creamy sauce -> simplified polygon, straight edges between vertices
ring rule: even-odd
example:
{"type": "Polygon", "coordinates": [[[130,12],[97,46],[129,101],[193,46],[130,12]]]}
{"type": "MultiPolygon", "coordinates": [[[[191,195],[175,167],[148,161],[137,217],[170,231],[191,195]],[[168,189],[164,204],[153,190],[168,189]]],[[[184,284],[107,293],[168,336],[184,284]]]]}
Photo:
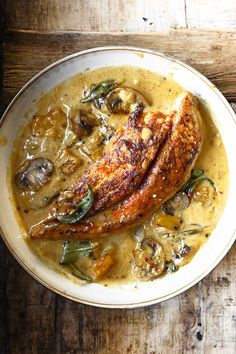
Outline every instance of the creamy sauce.
{"type": "Polygon", "coordinates": [[[5,147],[6,146],[8,141],[6,136],[0,136],[0,147],[5,147]]]}
{"type": "MultiPolygon", "coordinates": [[[[92,134],[82,138],[74,144],[75,137],[68,129],[68,116],[79,109],[89,109],[89,105],[79,103],[83,92],[93,84],[109,79],[116,79],[126,86],[132,87],[144,94],[151,103],[150,111],[161,111],[167,114],[174,109],[175,101],[185,90],[170,77],[165,77],[153,72],[131,67],[111,67],[76,75],[56,87],[51,91],[43,95],[37,103],[38,107],[36,117],[25,126],[16,141],[12,159],[11,171],[12,187],[16,205],[18,218],[23,229],[28,233],[30,227],[46,217],[50,206],[50,200],[74,181],[86,170],[91,163],[102,156],[103,149],[108,135],[117,131],[127,122],[127,114],[109,115],[108,120],[94,130],[92,134]],[[14,180],[15,175],[25,159],[43,157],[53,162],[56,167],[50,182],[37,192],[23,191],[16,186],[14,180]],[[76,162],[73,173],[64,175],[61,170],[65,155],[76,162]],[[43,125],[45,115],[51,118],[43,125]],[[71,147],[63,149],[63,146],[68,146],[68,141],[71,141],[71,147]]],[[[165,251],[167,261],[171,263],[173,252],[183,242],[190,250],[185,256],[179,258],[177,266],[183,265],[189,262],[214,229],[223,209],[227,193],[228,173],[227,159],[221,138],[208,113],[206,107],[201,107],[205,128],[205,137],[202,150],[196,164],[198,168],[204,169],[204,174],[214,182],[216,193],[208,190],[208,198],[201,197],[202,191],[196,192],[190,206],[185,209],[177,221],[177,226],[173,225],[173,232],[162,232],[164,226],[171,230],[169,223],[173,223],[173,217],[163,221],[163,212],[159,210],[141,226],[137,227],[125,232],[121,232],[117,235],[112,235],[99,241],[98,249],[101,251],[106,248],[112,251],[113,264],[109,270],[99,281],[106,285],[122,281],[130,281],[135,279],[133,264],[133,252],[141,238],[152,238],[160,242],[165,251]],[[186,230],[195,228],[199,226],[203,227],[202,231],[191,235],[183,235],[176,239],[176,229],[186,230]]],[[[27,235],[26,240],[32,249],[51,267],[69,277],[75,279],[68,268],[58,264],[63,241],[31,241],[27,235]]],[[[84,258],[76,263],[84,273],[88,273],[92,265],[93,260],[84,258]]]]}

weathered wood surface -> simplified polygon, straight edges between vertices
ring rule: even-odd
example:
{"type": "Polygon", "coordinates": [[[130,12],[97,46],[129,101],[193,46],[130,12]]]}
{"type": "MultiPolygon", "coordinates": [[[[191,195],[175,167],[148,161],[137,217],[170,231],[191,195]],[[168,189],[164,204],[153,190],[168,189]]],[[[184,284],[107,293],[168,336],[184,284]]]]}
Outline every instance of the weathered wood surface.
{"type": "MultiPolygon", "coordinates": [[[[236,284],[235,280],[236,268],[236,246],[232,247],[229,253],[210,275],[188,291],[168,301],[148,308],[132,310],[105,310],[74,303],[52,293],[33,280],[17,263],[0,240],[0,354],[75,354],[79,353],[118,354],[128,353],[147,354],[191,353],[195,354],[232,354],[236,352],[236,284]]],[[[0,14],[7,14],[3,19],[7,30],[4,42],[4,103],[0,92],[0,106],[5,106],[21,86],[37,72],[54,61],[66,55],[83,49],[105,45],[135,45],[165,51],[193,65],[213,81],[231,102],[236,102],[236,67],[235,63],[236,35],[235,31],[204,31],[174,30],[169,34],[125,34],[53,33],[52,30],[123,31],[153,31],[184,27],[235,27],[235,6],[232,0],[224,2],[216,0],[213,5],[204,1],[194,0],[167,1],[155,0],[118,0],[110,1],[80,0],[52,1],[9,0],[0,2],[0,14]],[[141,17],[146,17],[149,21],[144,21],[141,17]]],[[[0,20],[0,40],[3,40],[3,24],[0,20]]]]}
{"type": "Polygon", "coordinates": [[[225,2],[221,0],[210,1],[202,0],[185,0],[186,8],[186,24],[188,28],[215,28],[213,29],[222,28],[236,28],[236,5],[235,0],[226,0],[225,2]]]}
{"type": "Polygon", "coordinates": [[[42,0],[8,0],[6,3],[6,19],[9,27],[20,29],[49,30],[60,30],[97,31],[153,32],[158,31],[168,31],[174,28],[236,28],[236,9],[235,0],[228,0],[224,1],[220,0],[211,1],[201,0],[107,0],[52,0],[48,1],[42,0]]]}
{"type": "Polygon", "coordinates": [[[98,309],[83,305],[77,304],[62,298],[45,289],[30,277],[16,262],[8,253],[7,282],[7,297],[6,322],[2,322],[2,326],[7,326],[7,333],[8,353],[19,354],[25,353],[40,354],[99,353],[103,354],[114,353],[120,354],[127,353],[179,354],[183,353],[226,354],[232,354],[236,352],[235,330],[236,326],[235,272],[236,262],[236,247],[234,246],[218,267],[206,278],[188,291],[173,299],[151,307],[133,310],[112,310],[98,309]]]}
{"type": "MultiPolygon", "coordinates": [[[[6,309],[7,299],[6,295],[7,277],[7,261],[9,253],[6,249],[5,245],[4,245],[0,238],[0,354],[6,354],[7,346],[7,322],[6,318],[7,314],[6,309]]],[[[3,78],[3,56],[2,45],[4,37],[4,24],[3,17],[0,16],[0,45],[1,43],[0,52],[0,116],[3,111],[3,84],[2,86],[3,78]]],[[[0,13],[4,12],[3,11],[3,5],[0,1],[0,13]]]]}
{"type": "Polygon", "coordinates": [[[70,32],[65,33],[61,32],[57,33],[48,32],[20,31],[11,30],[6,33],[5,54],[5,69],[4,80],[6,99],[7,102],[18,89],[40,70],[56,60],[66,55],[80,50],[99,46],[110,45],[130,45],[149,48],[168,53],[188,63],[193,66],[209,78],[223,93],[229,101],[236,101],[236,92],[235,88],[236,78],[236,66],[235,62],[236,44],[236,31],[215,31],[175,30],[167,34],[163,33],[149,34],[115,34],[107,33],[95,34],[70,32]]]}
{"type": "MultiPolygon", "coordinates": [[[[14,354],[40,354],[99,353],[103,354],[144,353],[179,354],[183,353],[230,354],[236,353],[236,284],[235,280],[236,258],[236,245],[229,253],[213,272],[202,281],[188,291],[168,301],[148,308],[132,310],[105,310],[74,303],[50,292],[35,281],[20,267],[1,243],[0,250],[0,352],[14,354]]],[[[236,67],[233,58],[235,51],[235,32],[196,32],[176,31],[168,36],[163,34],[134,36],[134,35],[89,34],[69,33],[63,34],[10,31],[5,35],[4,56],[4,104],[6,105],[19,88],[34,74],[55,60],[78,50],[100,45],[118,44],[137,45],[166,51],[194,65],[214,81],[231,101],[236,99],[235,80],[236,67]]]]}

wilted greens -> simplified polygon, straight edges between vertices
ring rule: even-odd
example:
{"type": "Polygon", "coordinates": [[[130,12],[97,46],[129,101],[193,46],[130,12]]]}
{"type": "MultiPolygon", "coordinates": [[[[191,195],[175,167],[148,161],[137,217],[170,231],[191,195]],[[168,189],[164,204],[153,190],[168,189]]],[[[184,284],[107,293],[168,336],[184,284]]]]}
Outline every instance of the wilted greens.
{"type": "Polygon", "coordinates": [[[89,186],[88,188],[88,192],[87,193],[81,200],[77,205],[75,210],[71,213],[66,215],[58,215],[58,220],[63,223],[66,224],[74,224],[80,221],[86,214],[92,206],[94,198],[94,195],[92,190],[89,186]]]}
{"type": "Polygon", "coordinates": [[[88,241],[65,241],[63,245],[59,264],[65,264],[77,261],[80,258],[88,256],[91,254],[95,245],[92,242],[88,241]]]}
{"type": "Polygon", "coordinates": [[[87,95],[79,101],[82,103],[95,102],[93,101],[98,100],[105,97],[109,92],[113,90],[118,86],[119,82],[116,80],[109,80],[98,83],[97,85],[92,85],[87,95]]]}

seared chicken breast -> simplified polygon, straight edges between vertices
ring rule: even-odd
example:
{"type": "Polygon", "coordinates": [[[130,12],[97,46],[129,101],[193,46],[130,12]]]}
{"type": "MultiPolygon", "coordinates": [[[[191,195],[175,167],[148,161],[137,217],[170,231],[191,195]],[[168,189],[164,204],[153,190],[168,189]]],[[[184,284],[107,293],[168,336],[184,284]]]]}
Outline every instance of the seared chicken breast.
{"type": "Polygon", "coordinates": [[[94,201],[89,213],[91,215],[96,213],[113,205],[121,200],[134,190],[140,183],[148,167],[156,155],[161,144],[165,138],[171,126],[172,122],[171,118],[159,112],[151,114],[144,113],[142,107],[129,115],[127,125],[118,132],[106,147],[102,158],[90,166],[83,176],[64,192],[59,197],[54,206],[56,213],[64,213],[69,214],[76,206],[86,193],[89,185],[94,194],[94,201]]]}
{"type": "MultiPolygon", "coordinates": [[[[96,178],[90,178],[93,174],[93,166],[89,169],[79,182],[71,188],[72,192],[79,196],[76,201],[86,192],[88,183],[95,187],[95,193],[101,197],[101,201],[97,198],[91,212],[92,216],[87,216],[77,224],[69,225],[62,224],[56,217],[58,210],[54,207],[49,217],[31,229],[30,236],[34,239],[94,239],[136,224],[140,222],[160,207],[164,202],[175,194],[188,179],[191,171],[200,152],[203,138],[202,120],[198,108],[198,99],[188,92],[179,102],[174,112],[168,118],[160,114],[140,113],[130,119],[136,123],[128,123],[131,135],[125,135],[126,129],[120,132],[111,145],[110,152],[106,151],[103,158],[101,174],[96,178]],[[117,146],[123,145],[124,135],[130,144],[144,144],[143,153],[135,149],[125,148],[122,153],[121,147],[117,150],[117,146]],[[122,161],[122,166],[127,163],[133,165],[127,169],[129,177],[127,183],[123,179],[125,174],[119,172],[115,173],[117,168],[117,161],[112,160],[114,159],[122,161]],[[145,146],[142,132],[144,128],[151,130],[152,140],[150,136],[145,146]],[[154,134],[155,123],[160,132],[154,134]],[[134,171],[142,176],[134,178],[134,171]],[[132,129],[133,124],[140,129],[132,129]],[[109,169],[109,164],[116,166],[109,169]],[[102,209],[107,209],[103,212],[97,212],[102,209]],[[133,154],[140,157],[129,156],[133,154]],[[105,187],[105,192],[101,191],[105,187]],[[115,183],[113,178],[115,176],[115,183]]],[[[71,210],[72,199],[66,206],[64,210],[71,210]]],[[[95,166],[100,166],[98,161],[95,166]]],[[[59,199],[63,200],[62,195],[59,199]]]]}

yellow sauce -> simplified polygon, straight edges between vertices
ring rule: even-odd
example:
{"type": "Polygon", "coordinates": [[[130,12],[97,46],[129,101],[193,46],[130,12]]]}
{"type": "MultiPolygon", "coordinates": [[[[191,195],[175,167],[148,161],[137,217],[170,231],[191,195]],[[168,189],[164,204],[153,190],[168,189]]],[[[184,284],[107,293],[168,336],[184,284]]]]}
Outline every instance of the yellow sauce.
{"type": "Polygon", "coordinates": [[[8,141],[6,136],[0,136],[0,147],[5,147],[6,146],[8,141]]]}
{"type": "MultiPolygon", "coordinates": [[[[40,134],[40,117],[37,124],[30,122],[24,128],[17,138],[11,164],[12,188],[17,209],[17,216],[23,229],[28,233],[30,227],[46,217],[50,206],[46,200],[56,195],[80,176],[92,162],[102,156],[104,146],[103,139],[104,126],[94,129],[93,133],[66,150],[76,158],[77,165],[73,173],[64,177],[60,170],[60,159],[65,138],[66,126],[63,122],[65,115],[80,109],[88,109],[89,105],[80,104],[83,90],[88,88],[93,84],[109,79],[116,79],[126,86],[132,87],[144,94],[151,103],[150,111],[160,111],[167,114],[171,112],[179,95],[186,91],[170,77],[164,77],[156,73],[133,67],[111,67],[76,75],[42,96],[37,103],[37,115],[44,116],[59,108],[66,114],[56,113],[56,119],[48,129],[44,127],[40,134]],[[56,172],[47,185],[36,193],[24,191],[15,186],[14,177],[23,161],[29,158],[44,157],[59,165],[56,172]],[[39,135],[32,137],[33,126],[39,135]]],[[[181,237],[182,242],[191,248],[191,252],[180,260],[179,266],[183,265],[190,261],[196,252],[207,239],[214,228],[222,212],[227,194],[228,170],[226,155],[221,138],[208,113],[207,108],[202,106],[201,111],[205,126],[205,138],[201,153],[197,161],[196,166],[204,170],[206,176],[213,181],[216,188],[216,193],[210,201],[202,201],[196,194],[188,208],[184,210],[181,219],[181,229],[193,229],[192,223],[205,227],[200,233],[181,237]]],[[[98,241],[100,250],[107,248],[112,249],[113,264],[109,271],[99,280],[104,284],[112,284],[118,281],[131,281],[135,279],[133,275],[133,252],[137,244],[138,237],[154,238],[162,245],[166,254],[167,261],[171,261],[172,253],[179,241],[172,237],[168,237],[158,234],[160,220],[162,220],[163,212],[159,210],[141,226],[108,237],[98,241]]],[[[71,277],[70,270],[58,264],[63,241],[32,241],[27,236],[26,240],[30,246],[49,266],[67,276],[71,277]]],[[[127,122],[127,115],[110,115],[108,122],[114,133],[127,122]]],[[[85,258],[77,262],[82,272],[87,273],[91,267],[92,261],[85,258]]]]}

